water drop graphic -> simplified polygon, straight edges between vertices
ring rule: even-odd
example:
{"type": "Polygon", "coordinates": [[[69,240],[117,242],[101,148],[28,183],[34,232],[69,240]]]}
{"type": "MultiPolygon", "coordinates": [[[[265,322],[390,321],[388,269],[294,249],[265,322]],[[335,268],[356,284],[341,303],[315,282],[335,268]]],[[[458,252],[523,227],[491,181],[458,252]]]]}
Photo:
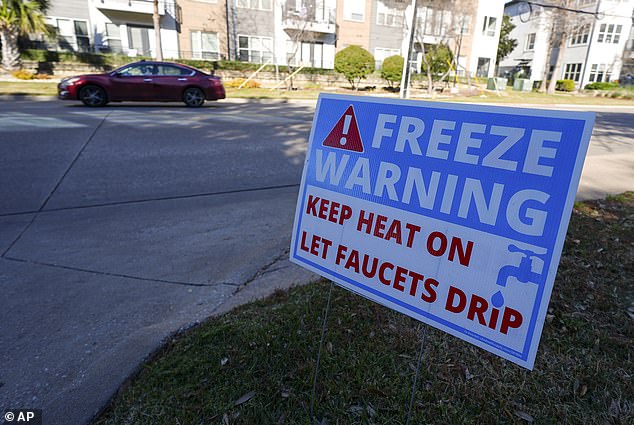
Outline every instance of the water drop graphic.
{"type": "Polygon", "coordinates": [[[504,303],[504,298],[500,290],[492,296],[491,301],[493,305],[497,308],[500,308],[504,303]]]}

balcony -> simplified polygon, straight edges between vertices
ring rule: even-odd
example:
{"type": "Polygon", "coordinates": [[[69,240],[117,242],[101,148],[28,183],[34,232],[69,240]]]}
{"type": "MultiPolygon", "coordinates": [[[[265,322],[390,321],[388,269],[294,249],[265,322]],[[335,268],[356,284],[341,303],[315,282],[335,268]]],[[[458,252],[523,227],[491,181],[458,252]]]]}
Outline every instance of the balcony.
{"type": "MultiPolygon", "coordinates": [[[[118,11],[148,14],[153,14],[153,0],[92,0],[94,6],[101,10],[118,11]]],[[[166,0],[160,0],[158,3],[159,15],[164,15],[165,13],[166,0]]]]}
{"type": "Polygon", "coordinates": [[[282,18],[282,25],[284,30],[288,32],[305,33],[335,34],[336,30],[336,14],[335,9],[327,8],[314,9],[310,8],[301,10],[289,9],[283,9],[282,18]]]}

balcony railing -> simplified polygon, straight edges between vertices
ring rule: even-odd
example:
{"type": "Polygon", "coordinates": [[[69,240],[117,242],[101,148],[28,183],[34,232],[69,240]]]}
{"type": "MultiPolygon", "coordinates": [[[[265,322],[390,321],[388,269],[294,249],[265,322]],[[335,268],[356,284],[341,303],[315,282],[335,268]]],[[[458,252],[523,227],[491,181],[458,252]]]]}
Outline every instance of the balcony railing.
{"type": "MultiPolygon", "coordinates": [[[[99,9],[139,13],[148,14],[153,14],[153,0],[92,0],[94,6],[99,9]]],[[[158,3],[159,15],[164,15],[166,10],[166,2],[168,7],[175,3],[172,1],[160,0],[158,3]]]]}
{"type": "Polygon", "coordinates": [[[299,10],[292,8],[284,8],[282,12],[282,22],[284,29],[288,30],[314,32],[318,33],[333,34],[336,32],[336,11],[332,8],[306,8],[299,10]]]}

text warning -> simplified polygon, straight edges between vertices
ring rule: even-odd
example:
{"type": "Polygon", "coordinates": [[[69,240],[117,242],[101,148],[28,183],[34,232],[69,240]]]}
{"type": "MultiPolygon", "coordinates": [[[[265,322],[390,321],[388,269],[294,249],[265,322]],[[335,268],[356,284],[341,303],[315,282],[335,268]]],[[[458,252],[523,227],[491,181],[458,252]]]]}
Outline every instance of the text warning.
{"type": "Polygon", "coordinates": [[[330,279],[341,286],[458,337],[523,366],[532,369],[594,120],[593,113],[583,113],[391,100],[322,94],[318,100],[298,199],[291,245],[290,260],[330,279]]]}

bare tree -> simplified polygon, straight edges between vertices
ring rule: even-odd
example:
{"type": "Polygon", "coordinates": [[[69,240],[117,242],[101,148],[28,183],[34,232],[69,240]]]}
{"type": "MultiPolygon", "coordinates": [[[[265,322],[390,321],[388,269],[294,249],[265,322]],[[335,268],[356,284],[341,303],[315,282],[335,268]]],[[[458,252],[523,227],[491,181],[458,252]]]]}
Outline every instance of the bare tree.
{"type": "Polygon", "coordinates": [[[418,14],[416,34],[416,40],[420,47],[421,60],[422,64],[421,71],[426,74],[428,95],[433,94],[434,86],[434,77],[439,69],[434,65],[432,56],[427,50],[426,44],[433,44],[437,46],[446,45],[449,49],[453,45],[453,54],[449,60],[448,66],[438,80],[442,81],[446,79],[452,71],[457,72],[458,65],[464,69],[468,76],[468,71],[458,63],[458,53],[456,48],[461,41],[466,20],[470,20],[475,14],[475,0],[460,0],[441,2],[430,0],[417,0],[417,6],[420,10],[418,14]],[[426,38],[434,39],[434,43],[425,43],[426,38]]]}
{"type": "Polygon", "coordinates": [[[153,0],[153,23],[155,35],[155,59],[160,61],[163,60],[162,48],[160,28],[159,0],[153,0]]]}
{"type": "Polygon", "coordinates": [[[545,0],[543,3],[546,7],[549,18],[550,31],[547,56],[543,76],[540,87],[540,92],[546,90],[549,95],[555,92],[558,77],[561,73],[562,62],[571,36],[574,36],[576,32],[584,28],[588,28],[592,18],[590,13],[584,13],[579,10],[574,8],[578,3],[573,0],[545,0]],[[550,66],[554,62],[551,74],[550,66]]]}

